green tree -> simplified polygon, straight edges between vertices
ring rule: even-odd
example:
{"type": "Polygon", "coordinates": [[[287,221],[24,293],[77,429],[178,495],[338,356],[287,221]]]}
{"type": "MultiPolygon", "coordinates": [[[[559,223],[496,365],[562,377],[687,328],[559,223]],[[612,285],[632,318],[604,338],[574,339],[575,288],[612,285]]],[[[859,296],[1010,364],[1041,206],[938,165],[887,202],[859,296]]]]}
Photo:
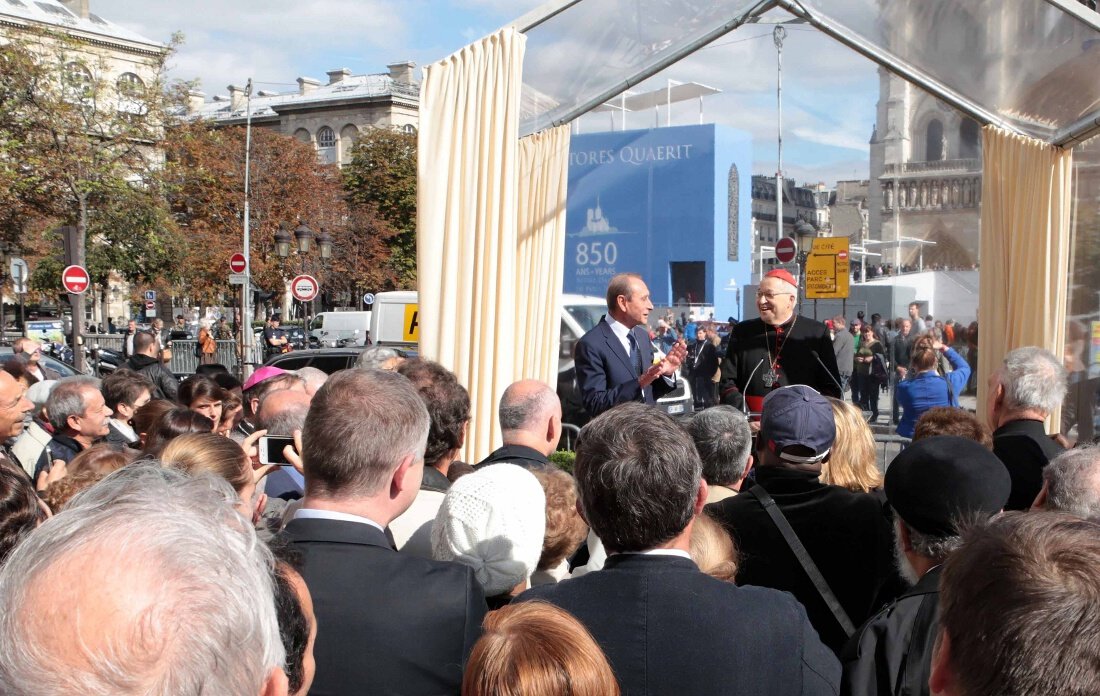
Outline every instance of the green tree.
{"type": "MultiPolygon", "coordinates": [[[[293,254],[285,260],[276,256],[274,233],[284,223],[292,228],[303,222],[319,234],[322,227],[333,239],[334,257],[323,269],[316,251],[306,257],[307,269],[321,274],[323,288],[350,287],[361,265],[371,263],[370,244],[358,243],[352,233],[371,223],[361,215],[350,214],[336,166],[319,164],[315,150],[309,145],[266,129],[254,128],[252,134],[250,217],[250,271],[255,285],[282,297],[286,280],[300,272],[302,259],[293,254]]],[[[216,128],[206,122],[191,122],[172,129],[166,141],[168,186],[171,208],[187,239],[187,250],[181,263],[185,284],[192,296],[211,299],[227,291],[228,258],[243,246],[245,129],[240,127],[216,128]]]]}
{"type": "MultiPolygon", "coordinates": [[[[122,265],[115,270],[132,282],[147,278],[150,268],[163,267],[167,259],[157,253],[162,250],[170,252],[173,229],[164,214],[164,205],[156,195],[163,157],[158,144],[180,105],[165,80],[165,63],[179,39],[161,53],[149,57],[142,69],[143,79],[114,82],[104,77],[112,72],[103,57],[73,37],[43,30],[24,34],[0,47],[0,64],[5,67],[0,95],[0,133],[4,138],[4,150],[0,152],[0,202],[10,202],[18,212],[3,221],[9,233],[24,234],[24,246],[34,247],[36,241],[51,245],[53,237],[25,240],[28,216],[38,215],[60,225],[74,225],[78,231],[72,254],[73,262],[83,265],[94,262],[92,271],[105,281],[105,265],[117,261],[122,265]]],[[[82,331],[83,311],[74,311],[74,331],[82,331]]]]}
{"type": "Polygon", "coordinates": [[[401,287],[416,287],[416,211],[417,143],[416,135],[388,128],[368,128],[360,136],[353,149],[351,162],[344,168],[344,183],[350,203],[354,206],[364,206],[378,215],[395,233],[388,244],[392,250],[391,269],[401,287]]]}

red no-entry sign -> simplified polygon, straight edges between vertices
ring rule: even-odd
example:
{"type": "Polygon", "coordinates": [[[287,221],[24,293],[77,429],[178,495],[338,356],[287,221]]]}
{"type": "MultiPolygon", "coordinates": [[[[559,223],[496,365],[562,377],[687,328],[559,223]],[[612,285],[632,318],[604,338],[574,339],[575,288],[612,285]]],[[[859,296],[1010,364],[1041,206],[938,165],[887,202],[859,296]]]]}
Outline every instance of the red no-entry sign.
{"type": "Polygon", "coordinates": [[[314,299],[317,295],[319,291],[319,285],[317,280],[309,275],[299,275],[294,278],[291,285],[292,295],[297,301],[308,302],[314,299]]]}
{"type": "Polygon", "coordinates": [[[233,273],[243,273],[247,266],[246,259],[242,253],[234,253],[230,260],[230,268],[233,273]]]}
{"type": "Polygon", "coordinates": [[[84,267],[77,265],[72,265],[65,268],[62,273],[62,280],[63,286],[67,292],[74,294],[80,294],[85,292],[88,288],[90,284],[90,278],[88,272],[84,267]]]}
{"type": "Polygon", "coordinates": [[[797,250],[795,242],[792,238],[785,237],[778,240],[775,247],[775,253],[778,260],[782,263],[788,263],[794,260],[797,250]]]}

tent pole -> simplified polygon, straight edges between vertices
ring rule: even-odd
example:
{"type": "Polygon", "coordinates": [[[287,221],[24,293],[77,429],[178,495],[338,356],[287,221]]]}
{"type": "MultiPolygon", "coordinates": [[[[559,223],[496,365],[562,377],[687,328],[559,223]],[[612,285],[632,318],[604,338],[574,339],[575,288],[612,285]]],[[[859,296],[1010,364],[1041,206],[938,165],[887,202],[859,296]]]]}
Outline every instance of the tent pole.
{"type": "Polygon", "coordinates": [[[984,125],[993,125],[1015,134],[1024,135],[1021,131],[995,114],[981,107],[914,67],[856,34],[840,24],[821,14],[812,13],[795,0],[775,0],[777,5],[798,17],[805,19],[811,25],[858,53],[887,69],[984,125]]]}
{"type": "MultiPolygon", "coordinates": [[[[743,13],[676,50],[641,68],[635,74],[601,93],[553,118],[546,127],[553,127],[567,123],[654,75],[688,55],[693,53],[717,39],[727,34],[756,17],[763,14],[777,6],[779,0],[761,0],[743,13]]],[[[520,136],[528,135],[521,129],[520,136]]]]}

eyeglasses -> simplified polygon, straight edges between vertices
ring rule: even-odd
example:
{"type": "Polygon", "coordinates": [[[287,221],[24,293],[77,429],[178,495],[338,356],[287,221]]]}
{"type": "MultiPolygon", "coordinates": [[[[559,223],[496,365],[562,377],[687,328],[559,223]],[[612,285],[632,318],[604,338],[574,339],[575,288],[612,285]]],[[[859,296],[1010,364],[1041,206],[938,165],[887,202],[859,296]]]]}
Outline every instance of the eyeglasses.
{"type": "Polygon", "coordinates": [[[794,296],[793,293],[776,293],[756,292],[756,298],[758,299],[765,298],[770,301],[774,300],[776,297],[785,296],[794,296]]]}

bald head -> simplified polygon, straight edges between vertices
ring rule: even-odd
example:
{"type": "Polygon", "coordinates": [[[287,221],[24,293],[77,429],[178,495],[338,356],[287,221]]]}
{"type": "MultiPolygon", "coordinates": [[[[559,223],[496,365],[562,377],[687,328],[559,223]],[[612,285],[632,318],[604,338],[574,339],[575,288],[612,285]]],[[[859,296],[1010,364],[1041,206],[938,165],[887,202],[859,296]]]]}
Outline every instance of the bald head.
{"type": "Polygon", "coordinates": [[[540,451],[547,455],[554,451],[561,433],[561,419],[562,415],[560,402],[555,392],[542,381],[528,379],[514,383],[507,388],[502,396],[499,406],[499,417],[504,443],[510,445],[525,445],[540,451]]]}
{"type": "Polygon", "coordinates": [[[328,378],[328,374],[317,368],[309,366],[296,370],[295,374],[302,379],[305,384],[306,393],[311,397],[322,387],[328,378]]]}
{"type": "Polygon", "coordinates": [[[294,430],[304,429],[305,420],[309,410],[311,398],[307,393],[297,389],[284,389],[268,393],[260,404],[257,416],[257,427],[267,429],[271,435],[292,435],[294,430]]]}

